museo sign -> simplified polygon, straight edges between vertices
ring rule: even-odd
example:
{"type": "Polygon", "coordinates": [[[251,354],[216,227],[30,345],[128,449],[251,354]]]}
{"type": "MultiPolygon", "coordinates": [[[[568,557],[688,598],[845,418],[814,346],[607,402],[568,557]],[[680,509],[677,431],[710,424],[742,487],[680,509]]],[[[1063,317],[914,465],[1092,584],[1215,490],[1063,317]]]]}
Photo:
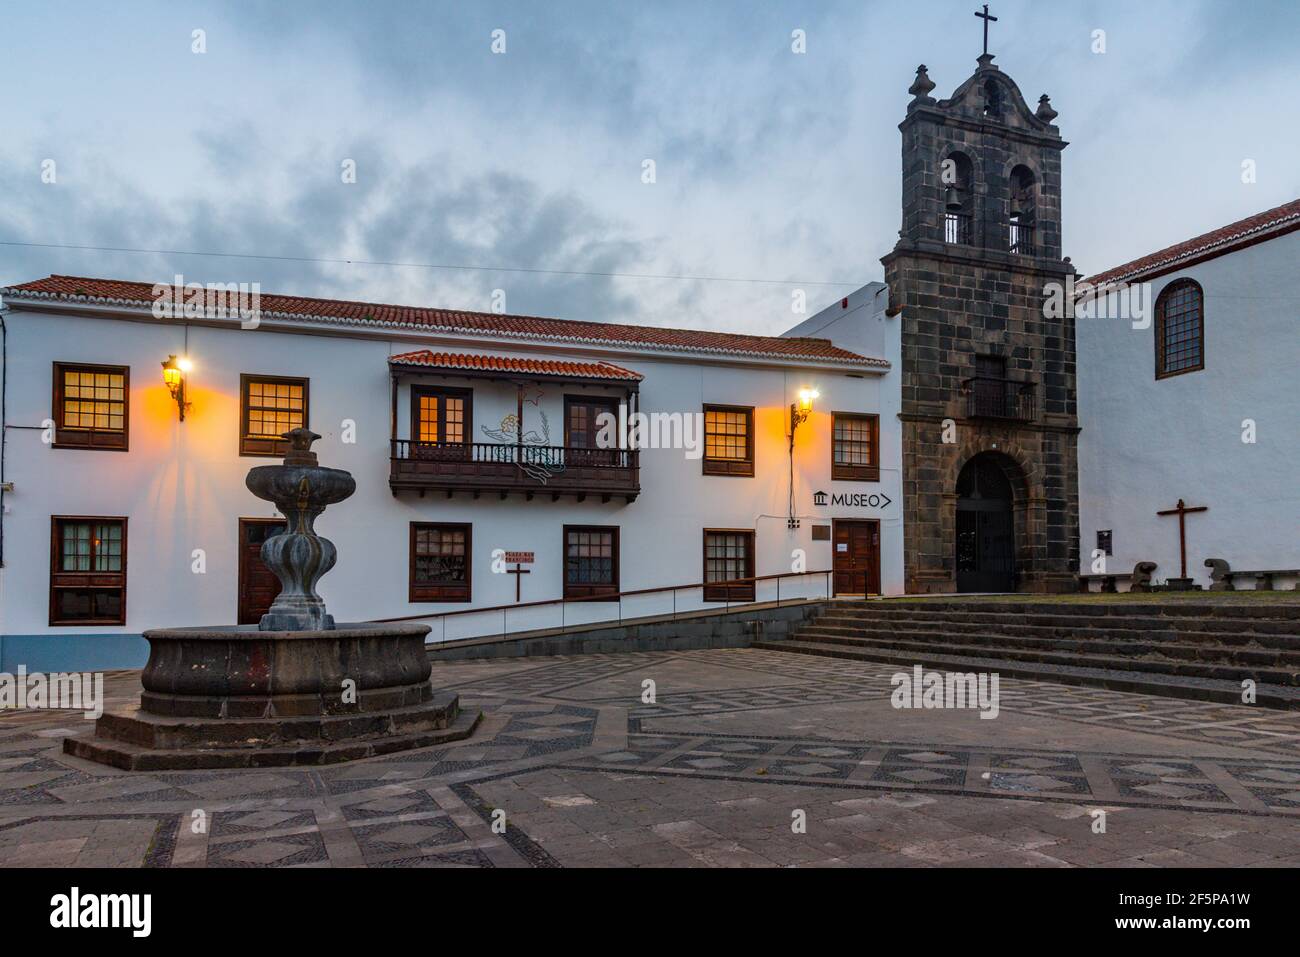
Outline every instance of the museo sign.
{"type": "Polygon", "coordinates": [[[882,493],[838,493],[831,495],[823,491],[816,491],[813,496],[813,503],[817,508],[826,506],[862,509],[882,509],[893,503],[891,499],[882,493]]]}

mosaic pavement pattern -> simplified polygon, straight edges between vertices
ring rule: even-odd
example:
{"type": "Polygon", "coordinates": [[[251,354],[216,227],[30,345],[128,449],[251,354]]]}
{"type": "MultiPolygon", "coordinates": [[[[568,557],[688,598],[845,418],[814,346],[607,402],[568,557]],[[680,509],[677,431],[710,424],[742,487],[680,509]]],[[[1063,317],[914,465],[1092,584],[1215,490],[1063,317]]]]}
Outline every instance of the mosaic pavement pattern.
{"type": "MultiPolygon", "coordinates": [[[[890,705],[892,667],[744,649],[438,663],[433,683],[459,691],[465,704],[485,711],[481,728],[465,742],[329,768],[149,773],[115,771],[61,754],[63,736],[91,733],[91,723],[69,711],[0,713],[0,866],[149,867],[1012,866],[1300,866],[1300,715],[1004,678],[997,718],[981,719],[976,711],[898,710],[890,705]]],[[[138,695],[136,672],[108,676],[109,709],[138,695]]]]}

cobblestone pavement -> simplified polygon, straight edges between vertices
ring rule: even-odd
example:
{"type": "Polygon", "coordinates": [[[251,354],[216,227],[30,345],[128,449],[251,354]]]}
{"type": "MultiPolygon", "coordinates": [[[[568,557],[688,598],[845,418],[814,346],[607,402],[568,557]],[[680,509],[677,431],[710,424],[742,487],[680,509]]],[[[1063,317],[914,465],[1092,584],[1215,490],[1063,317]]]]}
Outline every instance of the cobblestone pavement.
{"type": "MultiPolygon", "coordinates": [[[[713,650],[437,664],[433,680],[486,713],[478,732],[462,743],[329,768],[155,773],[116,771],[61,754],[63,736],[91,733],[91,723],[70,712],[8,712],[0,717],[0,866],[324,867],[788,866],[1255,866],[1300,864],[1300,714],[1004,679],[998,718],[984,721],[976,711],[896,710],[889,704],[891,667],[754,650],[713,650]],[[642,701],[646,680],[654,682],[655,702],[642,701]]],[[[138,672],[120,672],[106,681],[110,710],[138,695],[138,672]]]]}

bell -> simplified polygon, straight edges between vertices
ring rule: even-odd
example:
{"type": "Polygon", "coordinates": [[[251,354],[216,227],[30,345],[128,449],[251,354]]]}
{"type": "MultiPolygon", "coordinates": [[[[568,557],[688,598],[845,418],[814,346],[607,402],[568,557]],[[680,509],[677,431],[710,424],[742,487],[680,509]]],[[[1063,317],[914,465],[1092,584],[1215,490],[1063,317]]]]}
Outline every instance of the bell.
{"type": "Polygon", "coordinates": [[[960,211],[962,208],[961,190],[953,185],[949,185],[946,190],[945,197],[945,204],[947,209],[951,211],[960,211]]]}

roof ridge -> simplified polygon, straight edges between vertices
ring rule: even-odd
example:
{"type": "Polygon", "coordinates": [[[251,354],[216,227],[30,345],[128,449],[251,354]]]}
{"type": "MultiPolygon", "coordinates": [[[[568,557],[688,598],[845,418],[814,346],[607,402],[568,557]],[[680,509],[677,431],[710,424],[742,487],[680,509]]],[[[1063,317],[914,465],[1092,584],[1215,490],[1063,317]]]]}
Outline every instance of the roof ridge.
{"type": "Polygon", "coordinates": [[[1263,211],[1244,217],[1226,225],[1211,229],[1183,241],[1174,243],[1116,266],[1085,277],[1085,281],[1093,285],[1132,277],[1156,269],[1259,232],[1284,224],[1293,218],[1300,219],[1300,198],[1263,211]]]}
{"type": "MultiPolygon", "coordinates": [[[[743,337],[756,339],[785,341],[807,339],[829,343],[830,340],[817,337],[789,337],[741,332],[729,332],[681,327],[612,322],[586,319],[572,319],[524,313],[498,313],[452,307],[373,302],[364,300],[317,297],[290,293],[264,292],[262,296],[336,305],[344,305],[387,310],[420,310],[469,316],[493,320],[508,318],[559,323],[575,326],[613,327],[644,330],[743,337]]],[[[119,284],[129,286],[152,287],[157,284],[148,281],[93,277],[53,273],[47,278],[74,281],[119,284]]],[[[18,289],[33,283],[25,283],[9,288],[18,289]]]]}
{"type": "MultiPolygon", "coordinates": [[[[832,362],[888,369],[890,364],[882,358],[860,355],[823,338],[774,336],[743,333],[482,312],[427,306],[407,306],[260,292],[260,315],[297,321],[417,329],[475,338],[502,338],[621,346],[641,350],[678,350],[686,352],[772,358],[790,362],[832,362]]],[[[151,301],[153,284],[139,281],[52,274],[46,278],[0,289],[3,294],[61,301],[89,300],[112,305],[146,305],[151,301]]]]}

